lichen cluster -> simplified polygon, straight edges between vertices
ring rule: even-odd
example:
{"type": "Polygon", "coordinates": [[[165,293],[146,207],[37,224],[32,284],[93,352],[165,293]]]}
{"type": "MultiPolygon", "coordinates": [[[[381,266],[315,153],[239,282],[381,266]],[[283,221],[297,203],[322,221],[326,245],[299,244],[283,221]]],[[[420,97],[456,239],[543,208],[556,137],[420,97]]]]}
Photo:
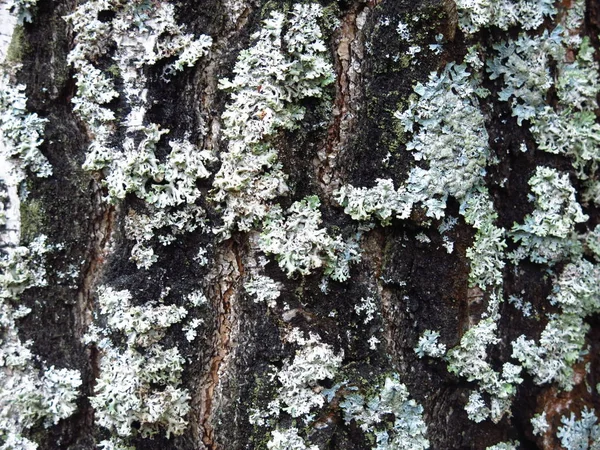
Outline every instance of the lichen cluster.
{"type": "Polygon", "coordinates": [[[168,348],[160,343],[169,328],[183,320],[189,312],[184,307],[159,303],[133,306],[131,292],[107,287],[101,287],[98,292],[99,312],[98,323],[103,323],[104,327],[92,326],[85,338],[87,344],[95,344],[100,351],[100,374],[90,401],[95,410],[97,423],[110,430],[114,430],[120,438],[120,445],[127,445],[124,439],[140,433],[144,437],[153,436],[163,428],[167,436],[181,434],[187,426],[186,416],[189,411],[189,393],[180,386],[184,360],[177,347],[168,348]],[[126,343],[122,350],[117,344],[121,340],[126,343]]]}
{"type": "Polygon", "coordinates": [[[76,402],[82,382],[79,371],[66,368],[60,369],[38,362],[31,350],[32,342],[20,340],[18,329],[18,322],[31,313],[31,309],[19,304],[19,296],[28,289],[47,286],[46,267],[46,255],[55,249],[47,244],[46,236],[40,236],[27,247],[22,246],[3,250],[0,260],[0,381],[0,433],[2,440],[0,448],[8,450],[17,448],[36,449],[38,445],[26,437],[28,429],[41,423],[47,426],[54,425],[61,419],[68,417],[76,411],[76,402]]]}
{"type": "MultiPolygon", "coordinates": [[[[496,424],[511,414],[512,403],[525,376],[538,385],[551,384],[568,391],[577,385],[576,370],[588,350],[589,317],[600,312],[600,225],[592,229],[587,207],[600,204],[599,158],[600,130],[596,115],[600,83],[599,69],[590,39],[582,35],[586,3],[580,0],[560,4],[547,0],[456,0],[465,53],[455,61],[448,60],[442,34],[429,46],[430,54],[444,54],[444,65],[416,84],[398,110],[387,112],[397,128],[401,152],[408,167],[402,176],[390,170],[367,186],[344,184],[334,191],[328,214],[337,208],[362,225],[342,230],[324,225],[322,201],[316,194],[299,198],[280,153],[289,131],[300,129],[310,105],[331,103],[334,68],[322,27],[325,13],[321,4],[306,2],[290,5],[287,10],[266,12],[247,48],[238,54],[231,77],[218,84],[227,101],[212,130],[222,139],[221,154],[212,154],[188,136],[169,139],[169,130],[150,120],[149,70],[159,68],[160,83],[167,83],[221,49],[208,35],[193,35],[177,22],[175,6],[165,1],[87,0],[65,18],[74,33],[74,46],[68,57],[77,85],[71,109],[86,127],[90,140],[83,169],[95,172],[109,202],[130,207],[123,214],[123,230],[132,247],[130,256],[139,269],[149,270],[158,259],[157,245],[173,245],[183,234],[201,233],[216,246],[238,233],[247,233],[261,262],[247,269],[237,260],[239,279],[226,295],[245,294],[276,319],[291,355],[269,369],[271,398],[253,404],[249,422],[267,436],[266,448],[273,450],[318,450],[307,430],[321,417],[338,413],[347,425],[362,431],[373,450],[429,448],[423,407],[412,397],[393,364],[367,387],[333,336],[315,331],[312,318],[301,328],[291,324],[287,286],[266,275],[267,256],[274,259],[289,282],[322,273],[321,291],[327,296],[329,280],[342,284],[351,278],[351,266],[361,261],[361,233],[411,220],[417,245],[430,246],[436,227],[448,254],[464,252],[466,304],[481,304],[452,348],[439,331],[427,329],[410,344],[423,365],[430,357],[444,361],[448,372],[469,383],[463,413],[476,424],[489,419],[496,424]],[[528,173],[530,211],[510,227],[496,198],[506,182],[489,176],[490,167],[503,161],[501,139],[491,142],[483,101],[502,105],[528,138],[519,151],[544,150],[566,163],[538,165],[528,173]],[[505,296],[529,320],[541,321],[539,337],[524,335],[505,343],[500,324],[508,270],[517,279],[523,267],[545,272],[554,285],[545,305],[531,304],[525,290],[505,296]],[[473,239],[469,246],[455,246],[448,233],[460,223],[461,230],[471,228],[473,239]],[[472,44],[484,29],[493,29],[486,44],[472,44]],[[555,19],[560,25],[551,27],[546,19],[555,19]],[[456,218],[448,212],[457,203],[456,218]]],[[[183,385],[185,361],[172,339],[177,332],[193,343],[202,320],[189,312],[210,303],[202,291],[194,290],[168,303],[169,289],[143,304],[131,291],[107,286],[96,289],[97,305],[85,342],[99,351],[99,373],[89,400],[97,423],[113,436],[98,443],[105,450],[128,450],[134,439],[183,434],[189,424],[190,393],[183,385]]],[[[50,426],[73,413],[81,381],[79,371],[48,367],[31,355],[31,343],[19,339],[18,322],[31,312],[17,302],[24,290],[46,285],[45,254],[54,249],[40,236],[27,247],[9,248],[0,258],[0,381],[0,428],[2,449],[37,447],[25,434],[40,423],[50,426]]],[[[28,171],[44,178],[52,175],[52,167],[40,151],[46,120],[27,111],[23,85],[13,86],[5,75],[0,81],[0,135],[5,156],[14,161],[21,180],[28,171]]],[[[563,416],[556,437],[567,450],[598,446],[600,430],[594,410],[583,407],[578,415],[563,416]]],[[[380,291],[370,287],[348,307],[370,331],[369,351],[379,352],[380,291]]],[[[414,64],[424,49],[412,41],[417,29],[403,19],[393,25],[414,64]]],[[[544,410],[531,418],[532,435],[543,436],[551,429],[544,410]]],[[[20,20],[31,21],[32,0],[13,2],[20,20]]],[[[505,440],[486,449],[515,450],[519,443],[505,440]]],[[[196,261],[202,268],[209,264],[207,247],[199,249],[196,261]]],[[[380,19],[379,27],[391,25],[389,19],[380,19]]]]}

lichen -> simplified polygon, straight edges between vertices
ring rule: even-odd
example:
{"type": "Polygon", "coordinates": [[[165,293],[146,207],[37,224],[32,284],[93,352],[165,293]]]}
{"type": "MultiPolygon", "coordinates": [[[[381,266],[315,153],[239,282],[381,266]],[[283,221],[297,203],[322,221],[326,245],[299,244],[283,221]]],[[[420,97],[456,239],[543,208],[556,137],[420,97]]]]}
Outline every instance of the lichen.
{"type": "Polygon", "coordinates": [[[5,158],[16,163],[16,167],[12,169],[18,181],[24,179],[26,169],[39,177],[49,177],[52,173],[52,167],[47,159],[41,152],[39,148],[43,141],[45,124],[47,120],[39,117],[37,113],[29,113],[26,106],[27,98],[24,93],[25,85],[13,85],[7,75],[1,75],[0,80],[0,137],[2,144],[0,148],[5,158]]]}
{"type": "Polygon", "coordinates": [[[410,399],[408,391],[405,385],[400,383],[397,376],[390,376],[385,378],[383,385],[375,386],[376,394],[368,399],[357,393],[347,394],[340,404],[346,424],[354,421],[365,432],[373,436],[376,443],[373,450],[390,450],[394,449],[407,450],[423,450],[429,448],[429,442],[426,438],[427,428],[422,416],[423,408],[414,399],[410,399]]]}
{"type": "Polygon", "coordinates": [[[494,26],[506,30],[512,26],[518,25],[527,30],[537,29],[542,24],[545,17],[553,17],[557,11],[552,0],[457,0],[456,5],[458,12],[459,19],[458,23],[461,30],[467,34],[477,33],[480,29],[494,26]]]}
{"type": "Polygon", "coordinates": [[[148,106],[146,68],[166,58],[178,57],[165,67],[163,77],[166,81],[176,72],[192,66],[209,51],[212,41],[209,36],[203,35],[196,39],[175,22],[173,5],[163,1],[151,6],[147,2],[131,3],[108,0],[92,0],[80,5],[67,19],[76,33],[75,46],[69,54],[68,61],[76,69],[78,91],[72,101],[75,111],[88,127],[92,138],[84,166],[88,170],[103,171],[109,200],[115,202],[124,199],[127,194],[133,194],[146,202],[150,214],[134,217],[128,224],[128,236],[136,240],[131,257],[141,269],[150,267],[157,259],[150,242],[158,229],[172,228],[173,232],[159,238],[162,245],[168,245],[178,234],[195,230],[203,220],[204,210],[195,203],[201,197],[195,181],[211,176],[205,165],[215,159],[211,154],[198,148],[187,140],[173,140],[169,142],[171,150],[163,163],[156,156],[157,147],[168,130],[146,120],[145,113],[148,106]],[[129,112],[120,124],[108,104],[119,95],[114,87],[113,75],[96,67],[98,59],[109,51],[109,42],[114,42],[116,49],[113,58],[123,83],[124,96],[129,112]],[[113,143],[113,135],[116,127],[123,127],[124,138],[120,146],[113,143]],[[108,21],[98,19],[100,11],[114,11],[115,17],[108,21]]]}
{"type": "Polygon", "coordinates": [[[564,415],[561,419],[562,426],[558,428],[557,437],[560,439],[562,447],[567,450],[597,450],[600,446],[600,425],[597,424],[597,418],[595,414],[595,410],[584,407],[580,415],[582,416],[577,420],[575,414],[571,413],[568,417],[564,415]]]}
{"type": "Polygon", "coordinates": [[[346,243],[340,236],[332,237],[325,228],[318,228],[322,221],[319,209],[320,202],[317,196],[311,196],[291,205],[285,216],[279,207],[273,207],[265,219],[259,243],[260,249],[268,254],[274,254],[280,266],[289,277],[297,273],[308,276],[315,268],[325,267],[325,274],[338,281],[346,281],[349,277],[349,263],[358,261],[360,257],[357,244],[351,241],[346,243]]]}
{"type": "Polygon", "coordinates": [[[100,374],[97,380],[93,396],[89,397],[98,424],[117,433],[121,437],[130,437],[140,433],[143,437],[153,436],[164,428],[166,436],[182,434],[188,424],[185,418],[190,408],[188,392],[180,387],[184,360],[177,347],[165,348],[159,343],[168,328],[181,321],[187,314],[186,309],[172,305],[155,305],[132,306],[132,295],[126,290],[117,291],[109,287],[100,287],[98,293],[101,316],[105,329],[92,324],[85,338],[87,344],[95,344],[100,350],[100,374]],[[122,351],[116,344],[123,339],[125,347],[122,351]]]}
{"type": "Polygon", "coordinates": [[[534,211],[525,217],[523,224],[515,224],[511,231],[511,236],[515,242],[520,243],[520,248],[513,253],[513,258],[518,260],[527,257],[533,262],[553,264],[567,257],[581,253],[580,245],[574,230],[574,225],[587,221],[588,217],[583,212],[575,197],[575,190],[569,180],[568,174],[559,172],[555,169],[542,166],[538,166],[534,175],[530,178],[529,182],[533,195],[530,197],[534,204],[534,211]]]}
{"type": "Polygon", "coordinates": [[[264,21],[261,30],[253,35],[254,45],[240,54],[234,68],[235,77],[231,80],[221,80],[221,88],[231,92],[232,97],[223,114],[223,136],[229,140],[227,151],[221,155],[221,167],[214,180],[214,200],[221,205],[223,224],[214,231],[226,238],[236,228],[241,231],[247,231],[257,226],[267,215],[271,201],[289,191],[284,174],[271,138],[280,130],[296,128],[304,116],[305,108],[299,103],[305,98],[321,98],[325,96],[324,88],[333,82],[333,69],[327,57],[327,51],[318,22],[323,12],[319,4],[295,4],[288,15],[278,12],[272,12],[269,18],[264,21]]]}
{"type": "Polygon", "coordinates": [[[553,292],[549,297],[549,302],[562,309],[562,314],[553,314],[549,316],[549,321],[542,333],[538,343],[522,335],[513,342],[513,356],[521,361],[523,367],[532,374],[537,385],[556,381],[561,388],[571,390],[574,384],[574,372],[573,365],[577,362],[584,351],[585,337],[590,327],[583,319],[588,316],[600,311],[600,291],[595,281],[600,277],[600,269],[588,261],[580,259],[566,265],[554,284],[553,292]]]}
{"type": "Polygon", "coordinates": [[[439,332],[434,331],[430,330],[425,330],[419,339],[417,345],[414,350],[418,357],[421,358],[424,356],[429,356],[434,358],[439,357],[443,357],[446,352],[446,345],[438,342],[440,336],[439,332]]]}
{"type": "Polygon", "coordinates": [[[31,351],[32,341],[21,342],[17,327],[17,321],[29,314],[32,310],[22,305],[17,307],[19,296],[29,288],[46,286],[47,280],[45,265],[47,255],[53,248],[46,243],[46,236],[40,236],[28,246],[4,249],[0,261],[0,331],[1,335],[0,356],[0,432],[4,441],[1,448],[6,449],[18,448],[35,449],[38,445],[21,435],[28,429],[43,421],[45,426],[52,426],[75,412],[78,390],[82,383],[79,371],[65,368],[61,369],[37,363],[35,355],[31,351]]]}

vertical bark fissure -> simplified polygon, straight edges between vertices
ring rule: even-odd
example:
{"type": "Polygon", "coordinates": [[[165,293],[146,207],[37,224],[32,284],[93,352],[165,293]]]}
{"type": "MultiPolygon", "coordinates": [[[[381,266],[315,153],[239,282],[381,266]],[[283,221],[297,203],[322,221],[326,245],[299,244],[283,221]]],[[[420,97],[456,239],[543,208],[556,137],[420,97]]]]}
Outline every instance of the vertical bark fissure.
{"type": "Polygon", "coordinates": [[[355,130],[357,123],[357,107],[362,96],[361,83],[362,79],[361,68],[364,52],[364,38],[361,31],[372,5],[357,2],[343,18],[339,29],[334,37],[335,49],[333,53],[336,76],[336,90],[332,121],[329,127],[326,141],[314,162],[317,174],[317,178],[325,195],[325,202],[330,197],[333,191],[339,187],[340,180],[343,175],[337,161],[355,130]]]}
{"type": "MultiPolygon", "coordinates": [[[[107,256],[115,224],[116,210],[114,206],[106,203],[102,197],[102,189],[93,181],[92,210],[95,215],[90,225],[91,234],[88,246],[87,258],[87,264],[83,271],[83,275],[77,295],[77,301],[75,308],[74,336],[80,343],[89,325],[93,322],[94,302],[94,290],[105,266],[105,257],[107,256]]],[[[96,348],[92,347],[87,352],[90,375],[87,380],[87,392],[93,393],[96,380],[99,374],[99,353],[96,348]]],[[[87,409],[83,415],[85,424],[92,428],[94,421],[93,410],[86,401],[87,409]]]]}
{"type": "Polygon", "coordinates": [[[232,331],[234,327],[236,311],[235,299],[238,294],[238,287],[244,271],[240,250],[237,243],[231,240],[225,244],[223,252],[217,257],[216,264],[220,269],[209,278],[209,283],[214,281],[214,290],[210,296],[216,311],[216,329],[213,335],[213,352],[207,365],[206,374],[201,384],[199,396],[199,437],[207,450],[216,450],[221,448],[216,438],[212,421],[215,411],[214,407],[216,392],[225,370],[225,365],[233,347],[232,331]]]}

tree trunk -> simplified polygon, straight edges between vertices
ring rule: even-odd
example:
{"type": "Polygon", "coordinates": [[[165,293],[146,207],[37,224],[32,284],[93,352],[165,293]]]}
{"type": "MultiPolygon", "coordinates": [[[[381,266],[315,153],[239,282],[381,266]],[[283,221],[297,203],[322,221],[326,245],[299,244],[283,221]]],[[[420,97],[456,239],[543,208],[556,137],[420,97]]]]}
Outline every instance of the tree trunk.
{"type": "Polygon", "coordinates": [[[570,1],[360,0],[305,2],[254,0],[153,1],[95,0],[17,0],[3,7],[6,32],[0,126],[4,164],[0,440],[1,449],[294,449],[585,449],[600,445],[599,407],[600,283],[600,183],[596,169],[600,156],[598,41],[600,10],[597,2],[570,1]]]}

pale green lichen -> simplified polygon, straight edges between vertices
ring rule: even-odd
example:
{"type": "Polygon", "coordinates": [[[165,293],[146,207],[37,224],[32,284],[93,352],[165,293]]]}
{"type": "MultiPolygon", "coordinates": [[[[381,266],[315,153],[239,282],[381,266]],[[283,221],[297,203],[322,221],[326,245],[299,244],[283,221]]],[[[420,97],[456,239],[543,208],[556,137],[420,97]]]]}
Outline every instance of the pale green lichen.
{"type": "Polygon", "coordinates": [[[538,343],[531,339],[527,339],[523,334],[512,343],[513,351],[512,356],[520,361],[524,368],[533,375],[536,384],[555,382],[562,388],[568,390],[572,389],[574,382],[574,375],[573,364],[579,360],[585,341],[585,336],[590,327],[581,318],[573,315],[562,314],[551,317],[542,334],[538,343]]]}
{"type": "Polygon", "coordinates": [[[518,450],[520,444],[516,441],[510,441],[508,442],[502,442],[486,448],[486,450],[518,450]]]}
{"type": "Polygon", "coordinates": [[[307,446],[303,439],[298,433],[298,429],[292,427],[287,429],[281,430],[278,429],[273,431],[270,439],[267,444],[267,448],[270,450],[318,450],[318,446],[315,445],[307,446]]]}
{"type": "Polygon", "coordinates": [[[535,436],[544,435],[550,428],[549,424],[546,417],[546,413],[545,411],[541,413],[534,415],[530,421],[532,426],[532,431],[535,436]]]}
{"type": "Polygon", "coordinates": [[[122,333],[127,337],[127,345],[147,347],[160,341],[164,336],[165,330],[175,323],[179,323],[187,314],[187,310],[180,306],[159,304],[155,305],[145,303],[142,307],[132,305],[132,296],[128,290],[117,291],[109,287],[99,287],[98,292],[98,300],[100,313],[106,316],[106,325],[111,329],[122,333]]]}
{"type": "Polygon", "coordinates": [[[188,392],[180,387],[184,361],[176,347],[167,349],[159,344],[167,329],[179,322],[188,314],[184,308],[171,305],[154,305],[132,306],[132,295],[126,290],[117,291],[109,287],[100,287],[99,292],[100,309],[106,328],[91,326],[85,339],[85,343],[95,343],[100,350],[100,374],[97,380],[93,396],[89,398],[94,409],[97,423],[123,437],[135,436],[138,432],[143,436],[152,436],[164,428],[167,437],[183,433],[187,425],[185,418],[190,408],[188,392]],[[115,344],[121,340],[120,335],[124,335],[126,347],[122,350],[115,344]]]}
{"type": "Polygon", "coordinates": [[[158,433],[161,428],[165,429],[167,438],[172,434],[182,434],[187,425],[185,418],[189,410],[189,394],[179,387],[184,361],[176,348],[166,349],[159,346],[150,347],[144,355],[130,347],[122,352],[103,342],[100,363],[100,375],[97,381],[93,396],[89,398],[95,413],[96,423],[124,437],[136,435],[138,423],[141,435],[147,437],[158,433]]]}
{"type": "Polygon", "coordinates": [[[105,450],[135,450],[135,447],[126,445],[121,438],[116,437],[112,437],[108,440],[105,440],[98,443],[98,448],[105,450]]]}
{"type": "Polygon", "coordinates": [[[288,341],[298,343],[300,347],[293,359],[287,361],[277,375],[277,379],[280,385],[276,399],[269,404],[270,415],[279,416],[281,410],[294,418],[300,418],[306,422],[310,420],[310,413],[316,408],[322,407],[325,403],[325,397],[317,387],[322,380],[334,378],[343,358],[343,353],[335,354],[332,346],[322,343],[317,335],[311,334],[308,339],[304,338],[302,333],[297,330],[288,337],[288,341]]]}
{"type": "Polygon", "coordinates": [[[280,208],[274,206],[264,221],[263,230],[260,236],[259,245],[261,250],[268,254],[274,254],[280,266],[289,277],[297,273],[307,275],[317,268],[324,267],[325,274],[338,281],[346,281],[349,277],[349,263],[358,261],[360,257],[357,244],[351,241],[346,244],[340,236],[331,237],[325,228],[318,228],[322,221],[319,209],[320,202],[317,196],[311,196],[293,204],[284,216],[280,208]]]}
{"type": "Polygon", "coordinates": [[[466,255],[470,262],[469,282],[471,286],[477,286],[482,289],[501,286],[503,281],[504,251],[506,247],[505,236],[505,230],[495,225],[497,217],[491,197],[484,187],[471,192],[460,206],[460,212],[465,218],[466,223],[471,225],[477,230],[473,245],[467,249],[466,255]]]}
{"type": "Polygon", "coordinates": [[[377,179],[375,187],[370,189],[345,186],[335,193],[337,201],[345,208],[345,212],[356,220],[365,220],[374,217],[387,226],[394,216],[403,219],[409,217],[414,204],[422,203],[427,215],[438,219],[443,217],[448,197],[453,197],[461,201],[472,189],[480,184],[485,174],[485,167],[491,160],[488,143],[488,136],[477,98],[479,87],[476,81],[467,70],[467,66],[449,63],[440,74],[432,72],[426,84],[419,83],[413,88],[419,99],[412,101],[404,112],[397,111],[394,115],[400,122],[405,132],[412,134],[412,138],[407,144],[407,149],[416,161],[424,161],[429,168],[414,167],[410,172],[407,180],[395,191],[392,180],[377,179]]]}
{"type": "Polygon", "coordinates": [[[222,205],[223,225],[214,230],[226,238],[234,228],[244,232],[253,228],[267,215],[270,201],[288,191],[286,177],[278,160],[277,153],[270,140],[279,130],[296,128],[304,116],[305,108],[299,103],[305,98],[322,98],[325,94],[325,87],[333,82],[333,69],[327,58],[327,51],[318,22],[323,13],[321,5],[316,4],[295,4],[287,17],[284,13],[274,12],[263,23],[261,30],[253,35],[254,45],[240,54],[234,69],[235,77],[231,80],[221,80],[221,88],[232,92],[232,100],[226,107],[223,117],[223,134],[229,141],[227,151],[221,155],[222,167],[215,177],[214,200],[222,205]]]}
{"type": "Polygon", "coordinates": [[[82,383],[80,373],[76,370],[47,367],[43,364],[37,364],[34,356],[30,349],[32,341],[22,342],[18,333],[17,322],[32,311],[24,306],[14,307],[20,295],[28,289],[47,286],[45,263],[47,255],[52,247],[46,244],[46,236],[39,236],[27,247],[9,248],[3,251],[0,261],[0,331],[1,335],[0,356],[0,432],[3,442],[0,447],[6,450],[19,448],[28,449],[37,449],[37,444],[22,436],[25,431],[43,421],[45,426],[52,426],[75,412],[78,390],[82,383]]]}
{"type": "Polygon", "coordinates": [[[425,330],[419,339],[417,345],[414,350],[418,357],[421,358],[427,356],[435,358],[444,356],[446,352],[446,345],[438,342],[440,336],[439,332],[430,330],[425,330]]]}
{"type": "Polygon", "coordinates": [[[543,166],[539,166],[529,181],[532,192],[530,197],[534,204],[534,211],[525,217],[523,224],[515,224],[511,231],[511,238],[520,244],[519,248],[512,256],[517,260],[527,257],[533,262],[553,264],[567,257],[581,253],[580,245],[574,230],[574,225],[587,221],[588,216],[583,213],[575,197],[575,190],[569,180],[568,174],[562,174],[555,169],[543,166]]]}
{"type": "MultiPolygon", "coordinates": [[[[488,411],[493,422],[499,422],[504,414],[510,411],[512,399],[516,392],[516,386],[522,382],[520,375],[521,367],[511,363],[504,363],[501,373],[495,371],[492,366],[487,360],[487,350],[488,346],[499,343],[499,339],[496,333],[497,325],[493,318],[486,318],[467,330],[461,339],[460,345],[448,351],[447,356],[449,371],[465,378],[469,381],[477,381],[481,390],[491,395],[491,407],[475,407],[475,402],[467,406],[474,412],[470,413],[471,420],[485,420],[488,411]]],[[[473,401],[481,397],[473,397],[473,401]]]]}
{"type": "Polygon", "coordinates": [[[335,198],[344,208],[344,212],[355,220],[362,221],[370,220],[375,218],[384,226],[390,225],[393,218],[405,219],[410,216],[412,205],[405,188],[402,186],[396,190],[393,181],[389,179],[376,179],[376,185],[372,188],[357,188],[350,185],[343,186],[339,190],[335,192],[335,198]]]}
{"type": "Polygon", "coordinates": [[[549,297],[550,303],[560,307],[564,313],[551,315],[549,320],[537,344],[523,335],[513,342],[513,357],[519,359],[523,365],[534,377],[534,381],[538,384],[557,382],[561,388],[569,390],[574,386],[574,371],[573,366],[584,352],[585,337],[590,327],[583,319],[588,316],[600,311],[600,290],[596,281],[600,276],[600,268],[583,259],[578,259],[566,266],[554,284],[553,292],[549,297]]]}
{"type": "Polygon", "coordinates": [[[600,125],[596,124],[594,111],[597,106],[597,95],[600,91],[600,77],[597,63],[594,59],[594,49],[587,37],[579,37],[585,3],[577,0],[563,17],[564,27],[558,26],[551,32],[545,31],[542,35],[532,37],[523,33],[515,40],[493,46],[498,55],[487,61],[491,79],[502,78],[504,85],[498,96],[501,101],[509,101],[520,126],[525,119],[531,122],[531,131],[540,149],[552,153],[565,155],[571,158],[580,178],[585,179],[597,169],[600,158],[596,149],[600,142],[600,125]],[[546,103],[547,94],[554,85],[558,101],[553,107],[546,103]],[[577,51],[574,61],[570,56],[572,50],[577,51]]]}
{"type": "Polygon", "coordinates": [[[512,26],[518,25],[527,30],[537,29],[542,24],[545,17],[552,17],[557,13],[553,0],[457,0],[456,3],[459,19],[458,23],[461,30],[467,34],[473,34],[484,28],[495,26],[505,30],[512,26]]]}
{"type": "Polygon", "coordinates": [[[554,81],[549,68],[552,59],[559,60],[563,58],[564,50],[561,44],[560,29],[552,33],[544,32],[541,36],[531,37],[522,33],[516,40],[504,42],[494,45],[497,55],[487,60],[487,69],[492,80],[500,78],[504,81],[504,87],[498,92],[498,98],[502,101],[510,101],[513,116],[517,117],[517,122],[520,126],[523,120],[531,119],[546,106],[546,94],[552,85],[554,81]]]}
{"type": "Polygon", "coordinates": [[[37,4],[37,0],[9,0],[8,5],[11,11],[17,18],[17,22],[22,25],[25,22],[33,22],[32,10],[37,4]]]}
{"type": "MultiPolygon", "coordinates": [[[[447,353],[449,370],[472,381],[478,381],[481,390],[491,395],[491,407],[485,406],[485,417],[491,416],[496,423],[509,410],[519,379],[520,367],[506,362],[502,373],[496,372],[487,360],[487,346],[499,342],[496,331],[502,292],[505,240],[505,230],[495,225],[497,217],[493,202],[485,186],[486,166],[495,162],[488,144],[488,136],[478,98],[489,94],[480,86],[482,63],[476,48],[472,47],[463,65],[449,63],[440,74],[432,73],[427,84],[418,83],[414,90],[417,96],[405,111],[395,113],[405,131],[413,136],[406,146],[417,161],[423,160],[427,168],[417,167],[411,169],[408,179],[396,191],[392,180],[377,180],[375,187],[369,189],[344,186],[334,194],[346,213],[356,220],[378,219],[384,226],[389,225],[394,217],[404,219],[409,217],[414,204],[421,203],[429,216],[439,219],[444,215],[448,198],[453,197],[460,202],[460,211],[466,222],[477,230],[474,243],[467,251],[471,267],[469,278],[470,286],[479,290],[488,303],[484,320],[467,331],[458,347],[447,353]]],[[[431,356],[441,356],[445,353],[436,346],[431,356]]],[[[425,348],[417,347],[425,355],[425,348]]]]}
{"type": "Polygon", "coordinates": [[[347,394],[340,404],[346,424],[354,421],[365,432],[374,437],[375,444],[372,450],[423,450],[429,448],[429,442],[426,437],[427,427],[422,417],[423,409],[414,399],[410,399],[408,390],[404,384],[400,383],[397,376],[390,376],[385,379],[382,386],[376,386],[377,393],[371,397],[366,398],[357,393],[347,394]]]}
{"type": "Polygon", "coordinates": [[[39,148],[43,141],[44,129],[47,120],[41,118],[35,113],[29,113],[26,106],[27,98],[24,93],[25,85],[13,85],[7,75],[1,75],[0,80],[0,138],[2,142],[0,148],[5,158],[16,163],[15,174],[18,180],[25,178],[24,170],[28,170],[40,177],[49,177],[52,173],[52,167],[47,159],[41,152],[39,148]]]}
{"type": "Polygon", "coordinates": [[[412,101],[406,111],[394,113],[406,131],[413,134],[412,139],[407,143],[407,147],[416,161],[426,161],[429,169],[413,168],[406,183],[406,189],[413,203],[422,202],[426,209],[428,216],[439,218],[443,216],[448,196],[462,200],[472,188],[479,184],[485,174],[485,167],[490,161],[488,142],[488,136],[477,98],[476,91],[478,86],[469,73],[466,66],[449,63],[440,74],[432,73],[427,84],[418,83],[414,89],[418,97],[418,101],[412,101]]]}
{"type": "Polygon", "coordinates": [[[194,203],[201,197],[195,181],[210,175],[205,165],[215,159],[210,153],[197,148],[187,140],[169,141],[171,150],[163,163],[156,156],[157,147],[167,130],[161,130],[158,124],[146,122],[145,112],[148,107],[146,68],[166,58],[178,57],[165,67],[163,78],[168,82],[168,77],[185,67],[192,67],[197,60],[207,54],[212,44],[211,38],[202,34],[197,40],[176,23],[173,5],[162,1],[153,6],[146,2],[130,3],[113,0],[92,0],[80,5],[67,19],[74,27],[76,44],[67,58],[76,71],[78,91],[72,101],[75,111],[89,128],[93,138],[83,167],[89,170],[103,170],[105,177],[102,183],[107,187],[109,200],[116,202],[123,199],[128,194],[134,194],[148,203],[149,215],[134,216],[128,223],[128,236],[136,240],[131,256],[140,268],[147,268],[158,259],[150,243],[158,229],[171,229],[172,233],[157,237],[162,245],[167,245],[176,239],[176,235],[196,229],[203,220],[204,210],[194,203]],[[124,97],[130,112],[122,123],[118,125],[114,112],[106,105],[119,95],[114,88],[113,75],[101,71],[94,65],[101,56],[107,53],[112,42],[117,46],[113,58],[123,83],[124,97]],[[120,145],[114,145],[112,137],[117,126],[123,126],[125,137],[120,145]],[[101,11],[114,11],[115,17],[107,21],[99,20],[101,11]]]}
{"type": "Polygon", "coordinates": [[[258,303],[261,302],[265,302],[268,306],[272,308],[276,306],[276,301],[280,295],[281,284],[266,276],[262,275],[255,275],[243,285],[248,294],[254,297],[254,301],[258,303]]]}
{"type": "Polygon", "coordinates": [[[562,426],[558,428],[557,437],[560,439],[562,447],[567,450],[596,450],[600,449],[600,425],[597,424],[597,418],[595,414],[595,410],[585,407],[581,412],[581,418],[577,420],[575,414],[571,413],[569,417],[563,416],[561,419],[562,426]]]}

